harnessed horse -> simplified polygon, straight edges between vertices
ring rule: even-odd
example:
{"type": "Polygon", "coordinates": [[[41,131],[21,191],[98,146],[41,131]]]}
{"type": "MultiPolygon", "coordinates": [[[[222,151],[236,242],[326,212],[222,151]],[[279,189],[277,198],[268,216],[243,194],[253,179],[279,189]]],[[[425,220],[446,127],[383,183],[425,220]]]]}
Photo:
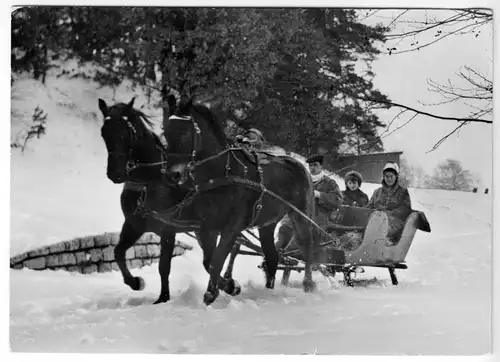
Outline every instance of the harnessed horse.
{"type": "Polygon", "coordinates": [[[176,107],[165,128],[167,144],[168,169],[166,176],[171,184],[191,190],[180,204],[162,212],[152,210],[148,214],[166,223],[176,220],[188,221],[191,216],[200,221],[200,234],[215,232],[220,233],[221,237],[213,258],[210,273],[210,279],[204,297],[205,304],[211,304],[218,296],[219,273],[240,232],[249,228],[258,227],[259,237],[265,257],[266,287],[273,289],[278,260],[278,256],[274,243],[274,228],[287,212],[292,221],[295,237],[306,263],[303,283],[305,292],[315,290],[315,283],[312,279],[312,265],[316,239],[313,234],[315,224],[310,220],[314,212],[314,202],[312,181],[308,172],[300,162],[289,156],[267,155],[265,164],[257,153],[250,154],[244,148],[236,147],[227,139],[219,122],[209,109],[201,105],[193,105],[191,101],[176,107]]]}
{"type": "MultiPolygon", "coordinates": [[[[209,271],[211,260],[217,241],[218,232],[206,232],[200,234],[196,225],[188,223],[165,223],[149,216],[143,212],[146,203],[148,208],[161,210],[181,203],[189,193],[188,189],[175,185],[171,186],[165,183],[165,175],[167,171],[167,158],[165,146],[157,135],[151,130],[152,124],[143,113],[133,108],[134,98],[127,104],[120,103],[109,107],[104,100],[99,99],[99,107],[104,117],[101,133],[108,151],[107,177],[116,184],[125,183],[121,198],[121,206],[125,219],[121,231],[119,241],[114,250],[115,258],[125,283],[134,290],[142,290],[146,284],[141,277],[133,277],[126,264],[126,251],[136,243],[143,233],[152,232],[160,236],[161,253],[159,263],[159,272],[161,279],[161,292],[155,304],[170,300],[169,278],[172,256],[175,244],[175,233],[194,231],[204,254],[203,266],[209,271]]],[[[232,263],[226,273],[229,277],[220,278],[218,286],[230,295],[238,295],[242,288],[231,278],[232,263]]]]}

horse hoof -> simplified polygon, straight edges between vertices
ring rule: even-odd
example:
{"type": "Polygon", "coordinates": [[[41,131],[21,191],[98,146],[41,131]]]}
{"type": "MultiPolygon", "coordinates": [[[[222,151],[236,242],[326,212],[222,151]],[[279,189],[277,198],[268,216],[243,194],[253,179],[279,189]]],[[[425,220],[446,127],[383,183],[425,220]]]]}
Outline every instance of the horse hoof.
{"type": "Polygon", "coordinates": [[[241,292],[241,287],[238,282],[235,281],[234,289],[232,293],[231,294],[232,296],[236,296],[240,294],[241,292]]]}
{"type": "Polygon", "coordinates": [[[267,289],[274,289],[275,283],[275,278],[271,278],[273,279],[268,280],[265,285],[267,289]]]}
{"type": "Polygon", "coordinates": [[[224,287],[223,291],[229,295],[234,296],[235,296],[239,295],[241,292],[241,287],[238,282],[233,279],[230,279],[226,285],[224,287]]]}
{"type": "Polygon", "coordinates": [[[133,281],[130,286],[131,286],[132,289],[136,291],[142,291],[145,287],[145,282],[143,278],[141,277],[135,277],[134,276],[133,281]]]}
{"type": "Polygon", "coordinates": [[[164,295],[160,295],[158,299],[153,303],[153,304],[157,305],[156,304],[164,303],[168,302],[170,298],[168,297],[170,296],[164,295]]]}
{"type": "Polygon", "coordinates": [[[211,304],[215,301],[218,295],[218,292],[214,294],[214,293],[208,291],[204,293],[204,297],[203,298],[205,305],[209,306],[211,304]]]}
{"type": "Polygon", "coordinates": [[[309,293],[314,292],[316,289],[316,283],[313,281],[304,281],[303,284],[304,292],[309,293]]]}

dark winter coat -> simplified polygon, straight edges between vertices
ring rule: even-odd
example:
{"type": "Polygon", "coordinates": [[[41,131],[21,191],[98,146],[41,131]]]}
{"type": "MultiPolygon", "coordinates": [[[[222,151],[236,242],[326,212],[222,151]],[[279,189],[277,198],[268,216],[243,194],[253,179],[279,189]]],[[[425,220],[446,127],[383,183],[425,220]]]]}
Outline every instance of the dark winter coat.
{"type": "Polygon", "coordinates": [[[353,170],[346,173],[344,178],[346,190],[342,192],[343,194],[343,205],[350,206],[364,207],[368,204],[369,200],[368,196],[362,191],[359,188],[362,184],[362,177],[360,173],[353,170]],[[357,181],[358,184],[358,189],[352,192],[347,186],[348,181],[357,181]]]}
{"type": "MultiPolygon", "coordinates": [[[[318,226],[323,227],[328,223],[330,214],[342,205],[342,194],[338,185],[333,179],[325,175],[316,182],[313,183],[313,190],[320,192],[319,197],[315,197],[315,214],[312,219],[318,226]]],[[[278,242],[275,244],[277,249],[295,249],[298,247],[293,240],[290,244],[290,240],[292,239],[293,229],[292,223],[288,215],[285,215],[281,222],[281,225],[278,234],[278,242]]]]}
{"type": "Polygon", "coordinates": [[[357,190],[353,191],[346,187],[346,188],[347,189],[342,192],[343,196],[343,202],[342,204],[347,206],[366,207],[369,201],[367,194],[366,194],[358,188],[357,190]]]}
{"type": "Polygon", "coordinates": [[[338,209],[342,204],[343,197],[339,187],[337,183],[331,178],[327,176],[325,176],[313,184],[314,191],[319,191],[320,193],[319,197],[315,197],[316,203],[316,210],[315,221],[319,226],[325,225],[328,221],[329,215],[334,211],[338,209]]]}

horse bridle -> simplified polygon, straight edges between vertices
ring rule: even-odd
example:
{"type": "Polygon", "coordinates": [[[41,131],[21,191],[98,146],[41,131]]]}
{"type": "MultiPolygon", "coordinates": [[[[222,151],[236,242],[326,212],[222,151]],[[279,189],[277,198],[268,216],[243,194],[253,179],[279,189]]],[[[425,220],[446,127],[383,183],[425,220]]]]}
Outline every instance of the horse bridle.
{"type": "MultiPolygon", "coordinates": [[[[166,174],[167,170],[166,166],[167,164],[167,158],[165,154],[164,150],[157,146],[156,147],[160,150],[161,156],[161,161],[153,163],[147,163],[135,162],[132,158],[133,147],[129,148],[128,152],[118,151],[109,151],[109,154],[112,155],[124,156],[126,158],[125,169],[127,175],[131,175],[129,174],[136,169],[143,167],[161,166],[160,174],[166,174]]],[[[126,123],[131,144],[134,144],[138,140],[136,128],[134,126],[127,116],[120,116],[126,123]]],[[[106,120],[110,120],[112,116],[108,116],[103,119],[106,120]]]]}
{"type": "Polygon", "coordinates": [[[262,168],[259,163],[257,155],[254,152],[254,156],[257,163],[258,179],[257,183],[246,179],[248,169],[246,165],[238,159],[234,152],[236,150],[241,150],[241,147],[234,148],[227,144],[225,145],[225,149],[217,154],[202,160],[196,161],[197,146],[201,139],[201,130],[194,118],[190,116],[182,117],[171,115],[168,120],[176,119],[183,121],[189,121],[194,129],[191,153],[167,153],[167,156],[188,156],[191,158],[183,172],[188,174],[194,185],[194,190],[179,204],[162,213],[164,216],[167,215],[171,223],[174,218],[173,215],[179,212],[188,204],[193,201],[194,197],[201,192],[216,188],[225,184],[230,184],[235,183],[256,189],[261,192],[255,203],[253,209],[251,222],[249,223],[249,227],[253,225],[257,219],[262,209],[262,199],[266,191],[264,184],[264,177],[262,168]],[[211,179],[207,182],[201,185],[197,185],[193,172],[195,168],[214,159],[224,156],[226,154],[228,155],[225,168],[225,176],[223,180],[211,179]],[[243,178],[230,176],[228,175],[231,170],[230,163],[230,157],[231,155],[243,166],[244,174],[243,178]]]}
{"type": "Polygon", "coordinates": [[[190,116],[182,117],[171,115],[168,120],[175,119],[185,121],[190,121],[194,129],[193,140],[193,151],[189,154],[183,154],[167,153],[167,158],[169,155],[184,156],[190,156],[191,159],[186,168],[190,178],[195,184],[194,191],[188,195],[183,201],[163,212],[149,211],[147,213],[160,220],[167,223],[173,220],[175,215],[181,211],[186,205],[193,201],[194,197],[201,192],[210,190],[226,184],[234,183],[259,191],[260,194],[254,204],[252,218],[246,228],[254,226],[263,207],[262,201],[265,194],[267,194],[286,205],[306,219],[326,236],[331,236],[325,231],[312,219],[294,205],[272,191],[265,187],[263,170],[260,164],[259,159],[254,149],[251,153],[255,158],[258,178],[257,182],[253,181],[247,179],[247,166],[243,163],[234,155],[234,151],[244,149],[241,147],[234,148],[227,143],[225,150],[200,161],[196,161],[197,145],[201,138],[201,131],[197,122],[190,116]],[[196,184],[193,173],[194,169],[198,166],[219,157],[223,156],[224,154],[228,155],[225,171],[224,182],[217,182],[217,180],[211,179],[200,187],[196,184]],[[237,176],[229,176],[230,167],[229,162],[231,153],[244,169],[244,173],[243,177],[237,176]]]}
{"type": "Polygon", "coordinates": [[[187,170],[192,170],[196,162],[197,148],[198,144],[201,140],[201,130],[198,124],[194,118],[190,116],[180,117],[182,116],[171,115],[168,120],[174,120],[189,121],[193,128],[192,151],[189,153],[173,153],[167,152],[167,156],[188,156],[190,159],[187,166],[187,170]]]}
{"type": "Polygon", "coordinates": [[[255,203],[253,208],[252,219],[249,225],[253,225],[257,219],[262,209],[262,200],[266,190],[264,183],[263,169],[259,163],[258,156],[253,152],[257,164],[258,178],[257,183],[247,179],[248,168],[234,153],[235,150],[241,150],[241,147],[234,148],[227,144],[225,145],[225,149],[217,154],[202,160],[196,161],[196,153],[198,141],[201,139],[201,131],[196,121],[191,116],[183,117],[172,115],[168,119],[177,119],[183,121],[190,121],[195,132],[193,134],[193,149],[190,155],[191,159],[187,165],[185,170],[194,184],[194,193],[181,202],[180,208],[191,201],[195,195],[203,190],[207,190],[221,186],[226,183],[236,183],[250,187],[255,188],[261,192],[255,203]],[[195,168],[214,159],[224,156],[227,153],[227,158],[225,168],[224,182],[216,179],[211,179],[206,183],[199,186],[196,182],[193,172],[195,168]],[[228,175],[231,170],[230,164],[231,154],[243,167],[243,178],[228,175]]]}

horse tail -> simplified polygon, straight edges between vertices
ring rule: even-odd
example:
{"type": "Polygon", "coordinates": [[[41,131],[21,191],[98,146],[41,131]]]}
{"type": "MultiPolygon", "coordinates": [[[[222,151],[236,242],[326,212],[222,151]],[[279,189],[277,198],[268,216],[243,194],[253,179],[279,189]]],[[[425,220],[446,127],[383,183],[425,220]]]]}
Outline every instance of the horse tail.
{"type": "Polygon", "coordinates": [[[314,195],[313,182],[311,176],[309,172],[306,168],[301,162],[290,156],[283,156],[290,165],[298,174],[298,179],[302,183],[301,187],[305,192],[302,201],[299,205],[294,205],[297,207],[309,217],[311,218],[314,216],[315,208],[314,195]]]}
{"type": "MultiPolygon", "coordinates": [[[[316,284],[313,279],[312,274],[312,268],[315,261],[315,256],[320,240],[318,237],[319,231],[315,224],[296,211],[290,210],[288,215],[293,227],[295,243],[299,248],[305,262],[304,277],[303,281],[304,291],[311,292],[316,288],[316,284]]],[[[310,219],[313,219],[315,215],[315,202],[313,184],[312,178],[304,165],[296,161],[298,165],[297,169],[299,174],[299,182],[295,185],[303,188],[297,191],[294,186],[294,191],[298,193],[298,205],[295,206],[310,219]]]]}
{"type": "MultiPolygon", "coordinates": [[[[300,198],[295,206],[307,216],[308,218],[313,219],[315,214],[315,206],[313,182],[309,172],[304,165],[294,158],[290,156],[286,156],[287,160],[296,171],[302,193],[300,198]]],[[[315,244],[318,239],[315,235],[315,227],[308,219],[291,209],[288,214],[293,226],[295,240],[304,255],[311,253],[314,251],[315,244]]]]}

